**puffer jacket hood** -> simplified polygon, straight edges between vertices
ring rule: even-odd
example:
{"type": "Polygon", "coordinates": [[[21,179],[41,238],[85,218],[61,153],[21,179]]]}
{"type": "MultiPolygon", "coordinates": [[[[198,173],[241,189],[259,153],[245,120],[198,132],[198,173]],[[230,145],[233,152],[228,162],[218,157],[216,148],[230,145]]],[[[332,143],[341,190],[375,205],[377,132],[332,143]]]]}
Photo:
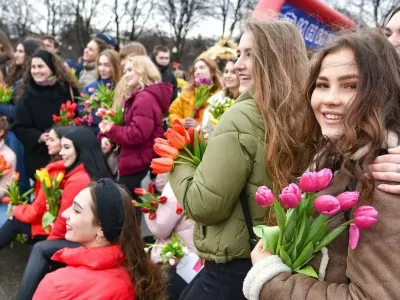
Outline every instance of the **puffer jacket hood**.
{"type": "Polygon", "coordinates": [[[143,91],[150,93],[156,100],[160,107],[162,111],[162,113],[164,113],[168,112],[170,101],[172,94],[172,85],[168,83],[160,83],[144,87],[143,91]]]}

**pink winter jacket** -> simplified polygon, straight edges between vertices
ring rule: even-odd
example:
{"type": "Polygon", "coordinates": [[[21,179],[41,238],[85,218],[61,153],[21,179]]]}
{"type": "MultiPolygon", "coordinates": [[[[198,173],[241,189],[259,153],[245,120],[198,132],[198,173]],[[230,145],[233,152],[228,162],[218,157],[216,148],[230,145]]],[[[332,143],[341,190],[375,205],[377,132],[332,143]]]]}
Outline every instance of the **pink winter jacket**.
{"type": "MultiPolygon", "coordinates": [[[[148,228],[157,239],[155,243],[161,245],[166,244],[170,241],[172,233],[174,233],[178,235],[181,241],[186,243],[186,245],[191,252],[198,253],[193,242],[193,238],[194,222],[191,220],[186,218],[184,214],[178,215],[176,211],[178,201],[175,196],[169,182],[168,182],[163,190],[162,195],[167,197],[167,201],[163,204],[159,205],[156,212],[157,216],[155,220],[149,220],[149,214],[145,214],[145,218],[148,228]]],[[[151,252],[151,260],[156,263],[162,262],[161,255],[160,257],[161,247],[154,247],[151,252]]]]}

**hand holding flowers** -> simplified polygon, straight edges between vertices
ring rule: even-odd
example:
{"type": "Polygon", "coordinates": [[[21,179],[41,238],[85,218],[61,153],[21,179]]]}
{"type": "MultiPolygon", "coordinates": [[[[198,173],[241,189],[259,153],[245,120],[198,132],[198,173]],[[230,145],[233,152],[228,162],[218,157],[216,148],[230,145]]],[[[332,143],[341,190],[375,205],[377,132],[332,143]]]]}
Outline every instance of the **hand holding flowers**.
{"type": "Polygon", "coordinates": [[[358,242],[360,230],[372,226],[377,220],[377,212],[372,206],[361,206],[356,209],[353,219],[328,232],[328,224],[329,216],[350,209],[358,202],[359,192],[344,192],[336,197],[329,195],[317,196],[315,192],[323,190],[328,186],[333,176],[331,171],[326,168],[318,172],[305,172],[300,179],[299,186],[292,184],[283,189],[279,197],[283,206],[275,198],[271,191],[265,185],[259,188],[255,197],[258,204],[264,207],[271,206],[275,213],[278,226],[254,226],[254,232],[261,240],[252,254],[252,260],[257,261],[270,255],[279,255],[284,263],[292,269],[292,271],[314,277],[318,277],[312,267],[307,265],[314,255],[330,243],[350,225],[350,235],[349,244],[351,249],[355,249],[358,242]],[[317,211],[319,215],[315,217],[317,211]],[[305,192],[303,196],[301,191],[305,192]]]}

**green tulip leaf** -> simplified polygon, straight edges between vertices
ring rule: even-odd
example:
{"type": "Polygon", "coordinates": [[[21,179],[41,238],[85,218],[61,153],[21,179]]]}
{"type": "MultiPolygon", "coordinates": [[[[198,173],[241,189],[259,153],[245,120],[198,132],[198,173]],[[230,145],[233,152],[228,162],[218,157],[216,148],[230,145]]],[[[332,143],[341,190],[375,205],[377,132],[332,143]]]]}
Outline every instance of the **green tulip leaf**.
{"type": "Polygon", "coordinates": [[[313,244],[315,245],[319,243],[325,236],[328,230],[328,224],[327,222],[323,224],[320,229],[314,237],[313,240],[313,244]]]}
{"type": "Polygon", "coordinates": [[[194,156],[199,159],[201,158],[200,153],[200,149],[199,144],[198,135],[196,130],[194,130],[194,135],[193,133],[194,139],[193,145],[194,149],[194,156]]]}
{"type": "Polygon", "coordinates": [[[280,256],[284,264],[288,266],[289,267],[291,267],[292,263],[290,256],[289,256],[282,246],[280,246],[280,256]]]}
{"type": "Polygon", "coordinates": [[[273,204],[273,208],[276,215],[277,220],[279,228],[280,228],[281,232],[284,232],[285,228],[285,219],[286,217],[284,213],[282,208],[279,203],[275,200],[273,204]]]}
{"type": "Polygon", "coordinates": [[[312,241],[307,244],[307,245],[296,260],[293,264],[292,267],[293,270],[295,270],[301,266],[305,262],[311,258],[313,254],[313,245],[312,241]]]}
{"type": "Polygon", "coordinates": [[[303,250],[305,246],[307,246],[310,242],[314,240],[314,238],[319,232],[325,223],[328,221],[329,217],[324,215],[320,214],[312,223],[308,233],[307,237],[304,242],[302,244],[300,249],[303,250]]]}
{"type": "Polygon", "coordinates": [[[314,269],[310,266],[308,266],[299,270],[296,270],[294,271],[300,274],[303,274],[308,276],[311,277],[318,279],[318,275],[314,269]]]}
{"type": "Polygon", "coordinates": [[[56,216],[55,216],[48,211],[43,215],[42,220],[42,226],[44,230],[48,233],[49,232],[49,228],[50,224],[54,223],[56,216]]]}
{"type": "Polygon", "coordinates": [[[256,225],[258,226],[254,226],[253,229],[254,234],[259,238],[262,238],[263,236],[263,228],[268,227],[265,225],[256,225]]]}
{"type": "Polygon", "coordinates": [[[297,214],[296,210],[292,209],[287,213],[287,218],[286,222],[285,229],[284,241],[288,243],[292,241],[292,238],[296,228],[297,222],[297,214]]]}
{"type": "Polygon", "coordinates": [[[324,247],[330,243],[344,231],[347,227],[348,226],[341,226],[337,228],[336,228],[323,238],[323,240],[318,244],[314,250],[314,254],[315,253],[319,251],[324,247]]]}
{"type": "Polygon", "coordinates": [[[277,254],[276,250],[278,243],[280,231],[278,226],[266,226],[261,230],[263,231],[263,235],[262,235],[264,250],[268,248],[274,255],[277,254]]]}

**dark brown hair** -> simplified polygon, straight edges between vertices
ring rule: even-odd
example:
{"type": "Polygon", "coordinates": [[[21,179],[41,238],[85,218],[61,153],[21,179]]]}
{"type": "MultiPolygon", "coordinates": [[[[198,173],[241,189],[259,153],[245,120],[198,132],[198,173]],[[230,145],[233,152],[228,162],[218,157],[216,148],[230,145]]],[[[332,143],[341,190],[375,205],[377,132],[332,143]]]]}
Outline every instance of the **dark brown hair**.
{"type": "MultiPolygon", "coordinates": [[[[238,96],[239,95],[234,95],[231,90],[225,87],[224,89],[225,93],[226,96],[232,99],[236,99],[238,96]]],[[[235,64],[235,60],[233,59],[230,59],[226,60],[224,67],[223,72],[225,72],[225,69],[228,64],[228,63],[232,63],[235,64]]],[[[237,94],[239,94],[239,85],[237,88],[237,94]]]]}
{"type": "Polygon", "coordinates": [[[168,52],[168,53],[170,52],[169,48],[163,45],[158,45],[154,47],[153,52],[154,57],[156,57],[157,56],[159,52],[168,52]]]}
{"type": "MultiPolygon", "coordinates": [[[[30,73],[31,58],[37,50],[44,49],[44,45],[41,39],[30,37],[18,43],[19,44],[23,45],[25,54],[24,65],[16,65],[14,62],[9,71],[9,74],[6,79],[6,83],[9,87],[13,85],[24,76],[24,73],[28,72],[30,73]]],[[[19,92],[17,96],[21,94],[19,92]]]]}
{"type": "MultiPolygon", "coordinates": [[[[48,53],[51,55],[53,64],[55,69],[55,73],[52,75],[56,76],[56,78],[57,82],[62,85],[69,89],[69,85],[72,88],[78,89],[78,87],[77,83],[72,77],[70,73],[67,69],[63,62],[58,55],[50,52],[48,53]]],[[[29,68],[25,73],[21,87],[18,91],[18,94],[21,95],[27,88],[30,80],[33,80],[33,78],[30,71],[30,65],[29,68]]]]}
{"type": "Polygon", "coordinates": [[[0,30],[0,44],[2,45],[3,49],[3,51],[9,59],[13,60],[13,55],[14,53],[13,48],[9,39],[7,35],[4,31],[0,30]]]}
{"type": "MultiPolygon", "coordinates": [[[[308,80],[306,97],[309,103],[316,85],[316,80],[320,72],[323,61],[326,56],[344,49],[350,50],[354,53],[355,61],[359,70],[359,78],[357,86],[357,91],[351,103],[346,109],[346,113],[343,118],[343,134],[333,141],[323,137],[319,126],[314,116],[314,133],[309,133],[320,137],[318,143],[319,150],[317,162],[317,168],[336,168],[340,166],[355,179],[359,180],[362,185],[362,192],[370,195],[374,187],[373,180],[365,178],[364,173],[370,171],[366,168],[376,157],[380,149],[387,147],[387,129],[400,134],[400,107],[399,103],[400,95],[400,59],[394,48],[382,34],[376,29],[365,29],[357,33],[353,32],[343,33],[338,39],[315,55],[310,75],[308,80]],[[359,157],[355,159],[354,154],[363,147],[369,149],[359,157]]],[[[311,114],[311,107],[308,105],[311,114]]]]}
{"type": "MultiPolygon", "coordinates": [[[[130,277],[135,289],[135,299],[140,300],[161,300],[165,299],[164,292],[164,287],[165,279],[161,269],[154,264],[146,254],[144,250],[145,246],[141,236],[140,229],[137,222],[135,208],[132,203],[132,198],[123,186],[119,186],[124,209],[124,224],[118,242],[125,257],[123,268],[125,267],[130,277]]],[[[94,217],[94,225],[100,225],[97,210],[97,199],[95,193],[96,182],[94,182],[89,185],[90,192],[93,201],[92,210],[94,217]]],[[[115,199],[110,199],[110,201],[115,201],[115,199]]]]}
{"type": "Polygon", "coordinates": [[[98,48],[98,54],[99,54],[104,51],[104,50],[109,49],[108,44],[103,40],[99,38],[94,38],[90,41],[94,41],[97,44],[98,48]]]}
{"type": "Polygon", "coordinates": [[[222,79],[222,75],[215,61],[207,57],[201,57],[203,58],[198,58],[193,62],[188,78],[188,83],[184,88],[185,90],[194,91],[194,87],[195,75],[194,67],[197,62],[202,61],[207,65],[210,70],[211,75],[211,79],[213,83],[213,87],[211,90],[212,93],[223,89],[222,79]]]}
{"type": "Polygon", "coordinates": [[[59,47],[58,46],[58,43],[54,37],[50,35],[47,35],[42,37],[42,41],[47,40],[51,40],[53,43],[55,48],[59,47]]]}

